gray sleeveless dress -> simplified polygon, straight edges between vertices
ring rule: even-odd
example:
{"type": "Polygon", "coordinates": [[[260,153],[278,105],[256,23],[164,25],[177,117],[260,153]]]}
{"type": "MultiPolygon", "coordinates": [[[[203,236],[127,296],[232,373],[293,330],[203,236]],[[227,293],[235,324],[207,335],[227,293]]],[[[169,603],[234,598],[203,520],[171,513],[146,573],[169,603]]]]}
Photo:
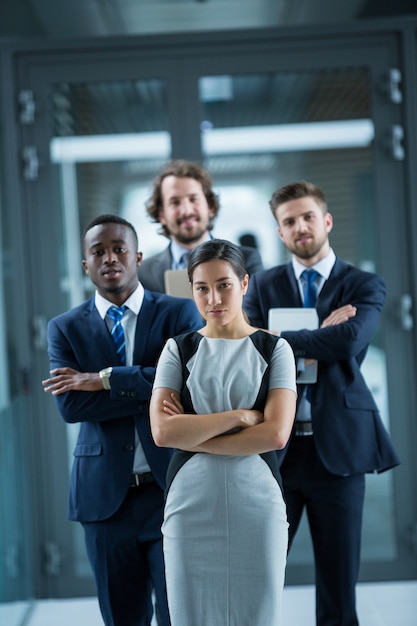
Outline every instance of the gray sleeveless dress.
{"type": "MultiPolygon", "coordinates": [[[[168,490],[162,529],[166,571],[168,599],[172,626],[276,626],[280,624],[281,604],[287,549],[288,527],[281,487],[261,455],[227,456],[198,453],[191,456],[177,471],[168,490]]],[[[253,406],[267,365],[249,336],[235,341],[202,337],[196,352],[187,363],[189,374],[187,385],[195,412],[208,413],[253,406]]],[[[269,388],[287,388],[295,390],[295,368],[292,350],[284,339],[278,339],[270,361],[269,388]]],[[[154,387],[167,387],[182,392],[183,372],[177,344],[171,338],[165,346],[158,364],[154,387]]]]}

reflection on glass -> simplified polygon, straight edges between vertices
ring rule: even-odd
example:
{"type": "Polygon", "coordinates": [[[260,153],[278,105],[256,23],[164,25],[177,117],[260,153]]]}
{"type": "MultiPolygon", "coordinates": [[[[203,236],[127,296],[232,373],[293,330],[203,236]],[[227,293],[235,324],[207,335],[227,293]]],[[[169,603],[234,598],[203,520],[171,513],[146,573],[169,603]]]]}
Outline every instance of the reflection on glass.
{"type": "Polygon", "coordinates": [[[19,328],[16,328],[16,316],[13,308],[11,295],[16,289],[17,277],[15,273],[14,251],[10,249],[11,238],[7,236],[6,212],[3,213],[0,231],[2,239],[0,256],[0,361],[2,365],[0,391],[0,543],[1,550],[0,569],[0,623],[10,623],[15,616],[23,620],[33,595],[32,565],[31,561],[33,536],[30,521],[30,494],[28,488],[30,471],[29,466],[30,456],[28,448],[28,421],[31,416],[29,404],[29,393],[21,363],[18,359],[19,349],[19,328]]]}
{"type": "MultiPolygon", "coordinates": [[[[274,189],[291,181],[305,179],[317,183],[325,190],[335,222],[330,241],[340,257],[372,272],[377,266],[374,227],[375,219],[372,159],[374,129],[372,124],[367,70],[360,67],[338,70],[230,76],[207,76],[200,79],[200,132],[204,163],[213,177],[215,190],[220,196],[221,209],[215,225],[214,235],[238,242],[248,239],[259,248],[266,268],[288,260],[288,253],[278,239],[275,222],[268,203],[274,189]]],[[[146,215],[145,202],[150,194],[152,181],[170,156],[170,133],[165,83],[157,80],[57,85],[52,96],[55,125],[51,156],[60,176],[63,238],[61,289],[67,296],[67,309],[83,300],[91,291],[91,284],[84,279],[81,267],[80,232],[90,220],[101,213],[121,214],[135,225],[139,235],[140,247],[145,257],[161,250],[167,243],[146,215]]],[[[386,559],[395,554],[391,473],[368,477],[363,540],[364,559],[386,559]],[[378,534],[374,530],[378,518],[378,534]]],[[[381,328],[363,366],[365,376],[372,389],[385,421],[389,425],[386,378],[385,356],[381,328]]],[[[290,563],[312,563],[308,535],[300,533],[290,555],[290,563]]],[[[76,433],[69,430],[69,458],[72,452],[76,433]]],[[[82,549],[79,544],[78,572],[83,572],[82,549]]]]}
{"type": "MultiPolygon", "coordinates": [[[[153,230],[154,239],[161,239],[145,214],[143,199],[152,180],[171,154],[166,88],[164,81],[150,79],[146,80],[56,85],[51,97],[55,126],[50,148],[51,161],[55,164],[60,183],[62,235],[62,257],[60,261],[61,274],[60,287],[66,298],[66,309],[70,308],[85,300],[93,291],[90,280],[85,277],[82,268],[81,234],[84,228],[93,218],[105,213],[119,214],[133,223],[139,234],[140,242],[149,241],[141,225],[153,230]]],[[[80,524],[72,524],[74,575],[78,577],[91,577],[91,570],[85,553],[83,533],[80,524]]],[[[72,455],[80,426],[76,424],[67,426],[68,472],[72,464],[72,455]]]]}
{"type": "Polygon", "coordinates": [[[137,196],[138,190],[141,195],[170,155],[171,149],[167,107],[166,87],[164,81],[149,79],[134,81],[120,81],[97,83],[57,84],[51,98],[55,123],[54,134],[50,147],[51,161],[57,165],[60,181],[63,228],[65,243],[62,264],[61,289],[67,296],[68,309],[84,300],[91,291],[91,283],[85,279],[80,262],[82,256],[80,234],[88,222],[99,214],[108,213],[122,214],[137,227],[141,243],[148,240],[148,232],[142,233],[142,224],[157,238],[155,227],[150,225],[142,203],[126,210],[127,197],[137,196]]]}
{"type": "MultiPolygon", "coordinates": [[[[374,132],[371,116],[368,72],[361,68],[342,69],[275,73],[252,75],[226,75],[201,77],[199,81],[201,142],[206,166],[213,176],[222,206],[216,225],[216,233],[239,243],[242,236],[251,236],[259,248],[266,267],[286,262],[290,257],[277,236],[276,223],[269,208],[269,201],[274,190],[282,185],[298,180],[309,180],[324,188],[335,223],[330,243],[340,257],[368,271],[375,271],[377,264],[374,233],[376,215],[373,192],[372,147],[374,132]]],[[[395,557],[392,475],[388,472],[377,477],[368,476],[363,535],[363,560],[388,560],[395,557]]],[[[373,342],[363,366],[363,373],[374,395],[385,423],[389,427],[386,362],[380,329],[373,342]]],[[[313,558],[308,528],[304,522],[297,536],[289,558],[289,564],[312,564],[313,558]]]]}

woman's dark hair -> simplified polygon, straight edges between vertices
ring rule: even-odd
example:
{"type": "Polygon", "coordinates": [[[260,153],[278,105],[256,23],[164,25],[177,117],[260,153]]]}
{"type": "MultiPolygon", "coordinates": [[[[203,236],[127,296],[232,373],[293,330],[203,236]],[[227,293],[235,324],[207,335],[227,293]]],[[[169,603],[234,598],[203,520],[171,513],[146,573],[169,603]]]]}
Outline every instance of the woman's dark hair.
{"type": "Polygon", "coordinates": [[[221,239],[211,239],[204,242],[194,249],[190,256],[187,270],[190,283],[192,283],[193,274],[196,267],[203,263],[214,260],[220,260],[228,262],[232,267],[237,277],[242,281],[247,273],[244,256],[238,246],[229,241],[221,239]]]}

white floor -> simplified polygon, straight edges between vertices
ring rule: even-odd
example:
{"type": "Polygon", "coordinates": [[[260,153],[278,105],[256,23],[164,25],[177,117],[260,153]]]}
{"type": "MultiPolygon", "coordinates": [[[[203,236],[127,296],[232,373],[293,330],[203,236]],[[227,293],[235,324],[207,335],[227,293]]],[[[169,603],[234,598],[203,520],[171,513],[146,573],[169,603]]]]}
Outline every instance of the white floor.
{"type": "MultiPolygon", "coordinates": [[[[358,610],[361,626],[417,626],[417,581],[406,581],[404,582],[376,583],[363,583],[358,586],[357,592],[358,610]]],[[[0,626],[103,626],[95,597],[86,599],[58,600],[48,600],[35,603],[28,612],[28,605],[18,604],[0,605],[0,626]]],[[[311,585],[303,587],[287,587],[284,591],[283,626],[315,626],[314,611],[314,589],[311,585]]]]}

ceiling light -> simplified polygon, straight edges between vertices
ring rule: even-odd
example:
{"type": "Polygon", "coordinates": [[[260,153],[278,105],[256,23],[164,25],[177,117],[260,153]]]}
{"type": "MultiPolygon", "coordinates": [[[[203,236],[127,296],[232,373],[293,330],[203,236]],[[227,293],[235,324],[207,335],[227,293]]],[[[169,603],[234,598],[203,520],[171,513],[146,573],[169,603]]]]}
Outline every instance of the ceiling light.
{"type": "MultiPolygon", "coordinates": [[[[231,154],[278,153],[282,152],[363,147],[369,146],[374,138],[374,126],[372,121],[368,119],[295,124],[211,129],[206,126],[201,136],[204,156],[214,156],[231,154]]],[[[146,159],[156,158],[161,159],[169,159],[171,155],[171,140],[168,131],[161,132],[70,137],[54,137],[51,142],[51,158],[53,163],[70,162],[89,162],[146,159]]]]}

